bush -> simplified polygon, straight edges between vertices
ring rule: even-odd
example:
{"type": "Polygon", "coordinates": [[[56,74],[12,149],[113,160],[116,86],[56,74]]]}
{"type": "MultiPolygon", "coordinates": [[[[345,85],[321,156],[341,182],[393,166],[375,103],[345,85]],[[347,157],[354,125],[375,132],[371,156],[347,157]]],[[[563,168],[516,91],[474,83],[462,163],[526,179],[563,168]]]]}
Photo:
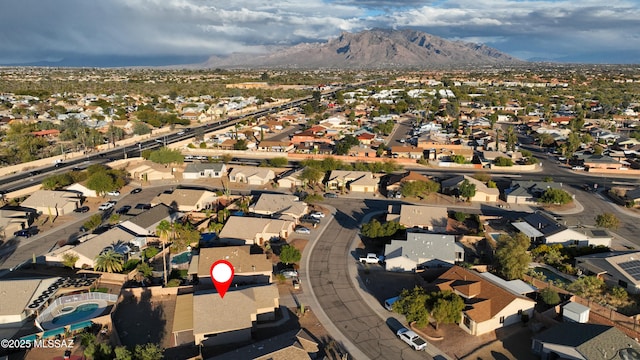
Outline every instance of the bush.
{"type": "Polygon", "coordinates": [[[495,157],[494,164],[497,166],[505,167],[509,167],[514,165],[512,159],[503,157],[497,157],[496,159],[495,157]]]}
{"type": "Polygon", "coordinates": [[[545,204],[557,204],[562,205],[567,204],[573,201],[572,196],[564,190],[551,188],[547,188],[541,197],[539,201],[545,204]]]}
{"type": "Polygon", "coordinates": [[[176,287],[180,286],[182,280],[175,278],[168,281],[166,287],[176,287]]]}
{"type": "Polygon", "coordinates": [[[466,219],[468,215],[462,212],[455,212],[454,215],[454,217],[457,221],[462,222],[466,219]]]}
{"type": "Polygon", "coordinates": [[[147,247],[147,248],[143,250],[143,256],[145,259],[149,259],[152,258],[157,255],[160,251],[158,248],[152,247],[147,247]]]}
{"type": "Polygon", "coordinates": [[[140,259],[130,259],[124,264],[123,271],[124,272],[129,272],[135,268],[137,267],[140,262],[140,259]]]}
{"type": "Polygon", "coordinates": [[[93,214],[83,225],[83,227],[88,230],[91,230],[97,228],[102,222],[102,218],[101,214],[93,214]]]}
{"type": "Polygon", "coordinates": [[[554,290],[550,288],[546,288],[542,290],[541,289],[540,294],[541,298],[547,305],[554,306],[560,303],[561,300],[559,294],[554,290]]]}

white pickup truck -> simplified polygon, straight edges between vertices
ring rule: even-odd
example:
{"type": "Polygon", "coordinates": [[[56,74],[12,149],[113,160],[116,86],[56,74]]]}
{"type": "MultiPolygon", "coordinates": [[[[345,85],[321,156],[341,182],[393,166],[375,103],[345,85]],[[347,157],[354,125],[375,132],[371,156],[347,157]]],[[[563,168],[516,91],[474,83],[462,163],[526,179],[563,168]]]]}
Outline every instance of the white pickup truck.
{"type": "Polygon", "coordinates": [[[364,264],[373,264],[382,263],[383,261],[384,260],[382,256],[378,257],[375,253],[369,253],[365,256],[359,258],[359,261],[364,264]]]}
{"type": "Polygon", "coordinates": [[[405,328],[398,330],[396,334],[399,338],[405,342],[417,351],[425,350],[427,342],[419,336],[414,332],[405,328]]]}

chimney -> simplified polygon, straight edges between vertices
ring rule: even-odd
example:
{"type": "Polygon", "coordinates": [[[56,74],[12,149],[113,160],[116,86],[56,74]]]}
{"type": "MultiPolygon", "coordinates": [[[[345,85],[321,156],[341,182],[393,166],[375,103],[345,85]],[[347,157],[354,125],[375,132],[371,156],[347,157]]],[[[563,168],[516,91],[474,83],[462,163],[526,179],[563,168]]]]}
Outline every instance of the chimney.
{"type": "Polygon", "coordinates": [[[538,229],[541,229],[541,223],[538,224],[538,229]]]}

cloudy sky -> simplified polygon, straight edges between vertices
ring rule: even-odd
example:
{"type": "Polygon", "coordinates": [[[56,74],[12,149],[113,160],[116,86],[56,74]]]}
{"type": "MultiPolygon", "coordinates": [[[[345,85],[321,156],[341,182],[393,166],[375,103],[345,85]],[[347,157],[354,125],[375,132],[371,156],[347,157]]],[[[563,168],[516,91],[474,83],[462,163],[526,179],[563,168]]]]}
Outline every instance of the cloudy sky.
{"type": "Polygon", "coordinates": [[[126,65],[120,62],[146,62],[152,65],[203,60],[212,55],[224,55],[233,52],[260,52],[265,45],[285,45],[306,42],[324,41],[343,32],[354,32],[374,28],[415,29],[448,39],[483,43],[519,58],[585,62],[627,62],[640,63],[640,1],[636,0],[318,0],[106,0],[98,1],[76,0],[4,0],[0,15],[0,65],[52,61],[75,62],[85,66],[126,65]]]}

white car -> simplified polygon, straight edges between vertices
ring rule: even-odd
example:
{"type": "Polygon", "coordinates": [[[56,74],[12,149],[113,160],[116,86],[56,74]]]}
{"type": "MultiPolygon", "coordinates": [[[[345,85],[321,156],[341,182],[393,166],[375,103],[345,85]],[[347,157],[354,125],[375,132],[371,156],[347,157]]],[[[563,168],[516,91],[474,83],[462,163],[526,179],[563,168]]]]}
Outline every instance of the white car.
{"type": "Polygon", "coordinates": [[[582,171],[585,170],[585,167],[581,166],[574,166],[573,165],[572,170],[582,171]]]}
{"type": "Polygon", "coordinates": [[[427,342],[419,336],[413,331],[406,329],[408,328],[403,328],[399,330],[396,333],[399,338],[405,342],[417,351],[425,350],[427,342]]]}
{"type": "Polygon", "coordinates": [[[320,219],[325,217],[325,214],[322,212],[318,211],[314,211],[309,214],[309,217],[320,219]]]}
{"type": "Polygon", "coordinates": [[[309,229],[305,227],[297,227],[295,230],[296,233],[303,234],[309,234],[311,233],[310,229],[309,229]]]}
{"type": "Polygon", "coordinates": [[[115,204],[111,202],[107,202],[102,204],[97,208],[101,211],[105,211],[111,209],[115,206],[115,204]]]}
{"type": "Polygon", "coordinates": [[[107,192],[107,195],[112,196],[120,196],[120,192],[116,190],[114,191],[107,192]]]}

